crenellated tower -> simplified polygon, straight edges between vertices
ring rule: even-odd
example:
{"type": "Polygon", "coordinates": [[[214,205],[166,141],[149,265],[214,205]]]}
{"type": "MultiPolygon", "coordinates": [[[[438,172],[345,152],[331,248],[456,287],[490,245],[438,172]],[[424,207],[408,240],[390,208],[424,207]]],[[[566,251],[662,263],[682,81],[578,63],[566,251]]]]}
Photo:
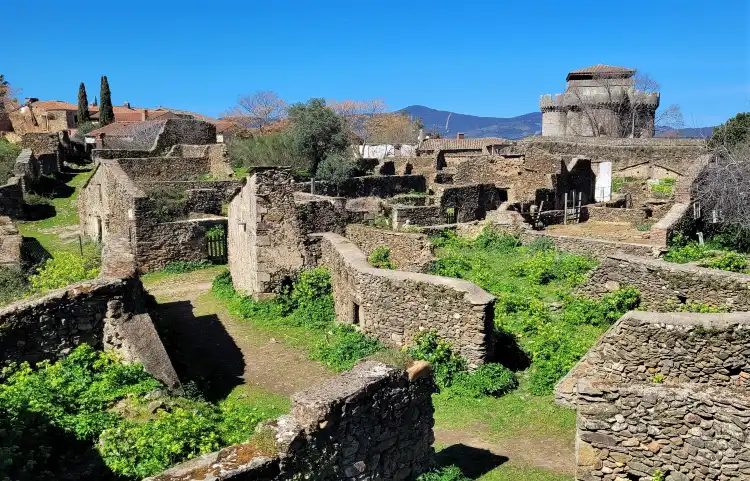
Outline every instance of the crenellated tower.
{"type": "Polygon", "coordinates": [[[654,124],[655,112],[659,104],[659,93],[636,90],[634,75],[636,71],[628,68],[603,65],[596,65],[568,73],[566,91],[562,94],[540,96],[540,108],[543,114],[542,129],[542,136],[598,136],[621,137],[652,137],[654,133],[654,124]]]}

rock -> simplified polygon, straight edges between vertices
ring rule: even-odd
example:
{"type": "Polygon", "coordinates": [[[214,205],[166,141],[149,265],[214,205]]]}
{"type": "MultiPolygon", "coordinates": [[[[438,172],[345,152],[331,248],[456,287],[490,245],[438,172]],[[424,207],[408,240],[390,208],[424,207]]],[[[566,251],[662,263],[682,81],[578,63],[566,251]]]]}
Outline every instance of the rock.
{"type": "Polygon", "coordinates": [[[151,402],[150,402],[147,407],[147,411],[152,414],[156,413],[159,409],[162,409],[166,407],[165,403],[163,401],[159,400],[155,400],[151,402]]]}

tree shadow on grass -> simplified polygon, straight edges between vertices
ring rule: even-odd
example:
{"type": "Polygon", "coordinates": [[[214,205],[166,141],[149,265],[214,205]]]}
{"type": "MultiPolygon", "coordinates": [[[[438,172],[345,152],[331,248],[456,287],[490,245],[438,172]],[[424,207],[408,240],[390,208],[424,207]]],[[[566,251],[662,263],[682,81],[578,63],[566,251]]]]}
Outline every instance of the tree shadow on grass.
{"type": "Polygon", "coordinates": [[[223,399],[237,386],[242,384],[245,365],[243,354],[215,314],[196,317],[193,313],[193,304],[188,301],[176,301],[156,305],[150,308],[159,335],[182,383],[193,382],[208,401],[217,401],[223,399]]]}
{"type": "Polygon", "coordinates": [[[460,468],[464,475],[471,479],[476,479],[500,466],[509,460],[507,457],[495,454],[488,450],[461,444],[455,444],[444,449],[437,453],[436,458],[438,466],[449,466],[454,465],[460,468]]]}

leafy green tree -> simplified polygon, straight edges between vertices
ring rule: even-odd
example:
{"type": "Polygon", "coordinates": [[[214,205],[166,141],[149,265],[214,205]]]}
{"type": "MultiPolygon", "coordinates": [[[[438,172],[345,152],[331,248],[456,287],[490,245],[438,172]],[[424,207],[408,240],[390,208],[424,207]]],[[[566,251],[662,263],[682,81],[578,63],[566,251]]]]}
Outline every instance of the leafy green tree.
{"type": "Polygon", "coordinates": [[[722,146],[730,151],[737,147],[750,143],[750,112],[742,112],[737,114],[734,118],[730,118],[726,123],[714,128],[713,134],[708,144],[713,148],[722,146]]]}
{"type": "Polygon", "coordinates": [[[101,88],[100,93],[101,103],[99,119],[100,125],[104,126],[114,122],[114,115],[109,84],[106,76],[102,76],[101,81],[101,88]]]}
{"type": "Polygon", "coordinates": [[[323,159],[318,166],[315,174],[318,179],[340,183],[356,174],[358,166],[357,160],[349,156],[339,153],[331,153],[323,159]]]}
{"type": "Polygon", "coordinates": [[[82,81],[79,86],[78,99],[78,105],[77,114],[78,124],[81,124],[90,121],[90,115],[88,107],[88,100],[84,83],[82,81]]]}
{"type": "Polygon", "coordinates": [[[315,173],[320,163],[331,154],[343,154],[349,145],[346,125],[343,118],[327,107],[325,100],[318,98],[314,98],[305,103],[300,103],[290,106],[289,115],[292,125],[290,133],[296,150],[299,156],[307,160],[309,164],[311,173],[315,173]]]}

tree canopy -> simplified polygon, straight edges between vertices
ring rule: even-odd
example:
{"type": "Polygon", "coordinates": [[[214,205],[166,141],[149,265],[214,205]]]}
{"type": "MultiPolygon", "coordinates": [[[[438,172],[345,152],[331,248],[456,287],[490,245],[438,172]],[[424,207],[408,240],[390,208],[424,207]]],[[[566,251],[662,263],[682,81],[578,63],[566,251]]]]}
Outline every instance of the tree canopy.
{"type": "Polygon", "coordinates": [[[114,114],[109,84],[106,76],[102,76],[101,81],[100,97],[101,101],[99,120],[100,125],[104,126],[114,122],[114,114]]]}
{"type": "Polygon", "coordinates": [[[81,82],[79,87],[78,98],[77,118],[78,124],[80,124],[90,121],[90,115],[88,107],[88,100],[86,91],[85,86],[83,82],[81,82]]]}
{"type": "Polygon", "coordinates": [[[350,144],[344,119],[326,105],[325,99],[313,98],[307,102],[294,104],[289,109],[289,118],[291,122],[290,133],[295,150],[299,156],[307,161],[311,173],[316,172],[318,166],[329,154],[344,153],[350,144]]]}

